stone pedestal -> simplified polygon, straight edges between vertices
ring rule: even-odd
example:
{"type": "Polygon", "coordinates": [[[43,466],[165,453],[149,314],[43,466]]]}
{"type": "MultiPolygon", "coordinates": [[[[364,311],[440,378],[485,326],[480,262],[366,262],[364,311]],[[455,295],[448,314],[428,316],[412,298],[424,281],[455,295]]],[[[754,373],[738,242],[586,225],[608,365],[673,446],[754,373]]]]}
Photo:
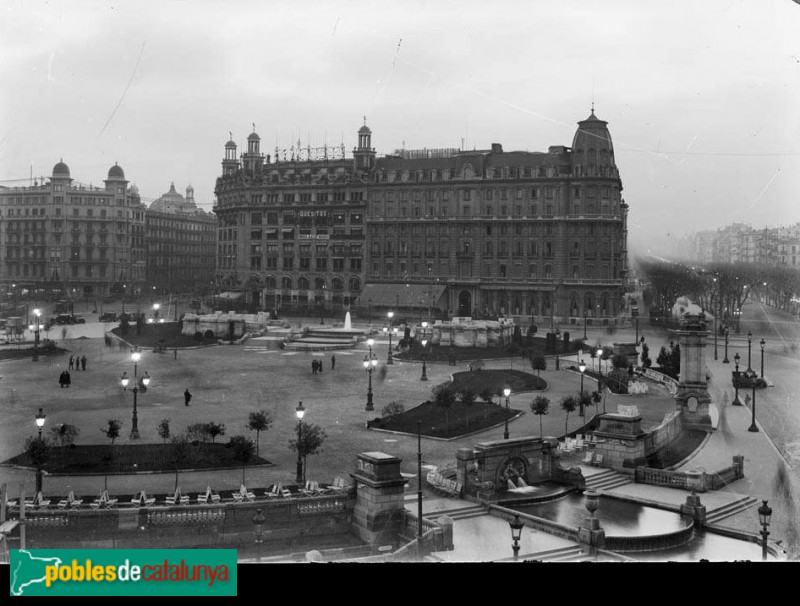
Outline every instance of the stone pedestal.
{"type": "Polygon", "coordinates": [[[681,363],[678,387],[675,396],[676,406],[681,412],[684,418],[683,422],[686,429],[697,429],[707,431],[713,431],[709,410],[711,399],[707,391],[705,358],[706,352],[706,340],[709,333],[706,328],[703,314],[697,315],[686,314],[681,322],[680,330],[675,331],[680,348],[681,363]]]}
{"type": "Polygon", "coordinates": [[[601,528],[599,519],[594,515],[599,506],[599,493],[591,490],[583,492],[586,499],[586,508],[589,513],[579,526],[578,535],[578,541],[583,544],[587,545],[593,550],[604,547],[605,543],[605,531],[601,528]]]}
{"type": "Polygon", "coordinates": [[[599,416],[601,426],[593,433],[598,441],[595,446],[595,454],[603,454],[603,465],[614,468],[634,468],[639,465],[644,465],[646,461],[645,452],[645,435],[641,428],[641,416],[637,414],[631,415],[612,413],[606,413],[599,416]]]}
{"type": "Polygon", "coordinates": [[[698,527],[704,526],[706,521],[706,507],[702,504],[699,496],[692,490],[692,494],[688,496],[685,503],[680,506],[680,513],[683,515],[690,516],[698,527]]]}
{"type": "Polygon", "coordinates": [[[357,470],[350,474],[356,487],[356,501],[353,512],[353,526],[356,533],[361,539],[372,545],[383,545],[396,543],[403,521],[404,499],[404,488],[407,481],[400,473],[401,459],[381,452],[368,452],[357,455],[357,470]]]}

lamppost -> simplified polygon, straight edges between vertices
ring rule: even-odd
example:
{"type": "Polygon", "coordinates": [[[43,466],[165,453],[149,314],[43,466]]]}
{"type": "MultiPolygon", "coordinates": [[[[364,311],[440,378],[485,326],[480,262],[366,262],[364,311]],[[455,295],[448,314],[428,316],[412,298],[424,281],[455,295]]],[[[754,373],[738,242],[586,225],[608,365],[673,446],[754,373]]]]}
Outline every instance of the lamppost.
{"type": "Polygon", "coordinates": [[[421,547],[423,531],[422,525],[423,521],[422,500],[422,463],[421,440],[421,421],[418,421],[418,492],[417,496],[418,516],[418,545],[420,545],[421,547]]]}
{"type": "Polygon", "coordinates": [[[555,346],[556,360],[555,369],[558,370],[560,369],[559,350],[560,328],[556,328],[555,333],[555,346]]]}
{"type": "Polygon", "coordinates": [[[749,432],[759,432],[758,428],[755,421],[756,407],[756,393],[755,380],[752,383],[752,406],[751,410],[752,414],[752,418],[751,425],[748,429],[749,432]]]}
{"type": "Polygon", "coordinates": [[[371,377],[374,370],[377,365],[377,358],[373,355],[372,347],[374,343],[374,339],[368,339],[367,343],[369,347],[369,353],[365,357],[362,363],[368,375],[368,384],[367,401],[365,410],[368,412],[374,411],[372,385],[371,377]]]}
{"type": "Polygon", "coordinates": [[[587,338],[587,313],[585,309],[583,314],[584,318],[584,333],[583,337],[585,341],[587,338]]]}
{"type": "MultiPolygon", "coordinates": [[[[130,439],[139,439],[138,420],[138,413],[137,398],[139,390],[139,383],[137,376],[138,363],[142,357],[137,346],[131,354],[131,358],[134,364],[134,382],[133,389],[134,401],[132,419],[132,427],[130,435],[130,439]]],[[[150,381],[149,374],[145,373],[141,381],[143,386],[142,391],[146,391],[147,386],[150,381]]],[[[121,383],[124,389],[126,389],[129,381],[127,373],[123,373],[121,379],[121,383]]]]}
{"type": "Polygon", "coordinates": [[[735,391],[735,396],[732,405],[741,406],[742,404],[738,397],[739,371],[739,366],[740,356],[738,352],[734,355],[735,367],[735,371],[734,375],[735,379],[734,383],[735,391]]]}
{"type": "Polygon", "coordinates": [[[513,560],[518,562],[518,556],[520,548],[519,542],[521,538],[521,534],[524,524],[520,520],[519,515],[515,514],[514,520],[509,523],[513,542],[512,546],[513,552],[513,560]]]}
{"type": "Polygon", "coordinates": [[[392,321],[394,314],[393,310],[387,313],[388,321],[388,329],[384,332],[387,332],[389,337],[389,347],[387,359],[387,365],[393,365],[392,346],[392,335],[394,331],[396,335],[396,328],[393,328],[392,321]]]}
{"type": "Polygon", "coordinates": [[[763,338],[760,340],[761,356],[761,377],[763,380],[764,376],[764,361],[765,341],[763,338]]]}
{"type": "MultiPolygon", "coordinates": [[[[38,428],[38,437],[39,443],[37,449],[41,456],[44,449],[42,442],[42,431],[46,418],[42,408],[39,408],[39,412],[35,416],[35,421],[38,428]]],[[[43,470],[43,465],[42,460],[36,460],[36,475],[35,479],[36,485],[36,491],[37,495],[42,490],[43,470]]]]}
{"type": "Polygon", "coordinates": [[[638,342],[639,338],[638,318],[638,316],[636,316],[635,319],[635,341],[638,342]]]}
{"type": "Polygon", "coordinates": [[[748,339],[748,363],[747,370],[745,371],[748,376],[753,372],[751,366],[751,354],[752,336],[752,332],[749,330],[747,335],[748,339]]]}
{"type": "Polygon", "coordinates": [[[33,357],[32,361],[38,361],[38,348],[40,337],[40,330],[44,327],[40,323],[39,319],[41,315],[41,310],[37,308],[33,310],[35,318],[35,324],[29,325],[29,329],[34,332],[34,350],[33,357]]]}
{"type": "Polygon", "coordinates": [[[510,398],[511,390],[510,386],[506,385],[503,390],[506,401],[505,429],[504,434],[504,439],[509,439],[509,434],[508,419],[510,412],[509,402],[510,398]]]}
{"type": "Polygon", "coordinates": [[[760,533],[762,538],[762,560],[766,562],[768,553],[767,548],[767,538],[770,534],[768,530],[772,513],[772,508],[768,507],[768,500],[763,500],[763,504],[758,509],[759,518],[762,528],[760,533]]]}
{"type": "Polygon", "coordinates": [[[726,324],[724,328],[725,340],[725,353],[723,361],[724,365],[730,363],[728,357],[728,351],[729,333],[729,329],[727,325],[726,324]]]}
{"type": "Polygon", "coordinates": [[[579,412],[579,416],[585,417],[585,410],[583,398],[584,382],[584,373],[586,369],[585,361],[582,358],[579,363],[579,368],[581,375],[581,382],[579,404],[580,409],[579,412]]]}
{"type": "Polygon", "coordinates": [[[596,352],[598,359],[598,371],[600,375],[600,379],[598,381],[598,387],[602,386],[604,414],[606,413],[605,398],[605,389],[603,376],[602,369],[602,359],[603,349],[599,347],[596,352]]]}
{"type": "Polygon", "coordinates": [[[297,452],[296,477],[296,482],[298,485],[302,484],[303,478],[302,444],[302,420],[306,411],[301,400],[295,410],[296,416],[298,420],[297,427],[297,452]]]}
{"type": "Polygon", "coordinates": [[[421,381],[427,381],[428,379],[426,369],[426,364],[427,352],[426,348],[427,344],[426,332],[428,323],[424,321],[422,323],[422,337],[423,337],[421,342],[423,350],[422,354],[423,364],[422,370],[421,381]]]}
{"type": "Polygon", "coordinates": [[[38,428],[38,437],[41,441],[42,437],[42,430],[45,423],[46,418],[46,414],[43,413],[43,408],[39,408],[39,410],[35,417],[36,424],[38,428]]]}

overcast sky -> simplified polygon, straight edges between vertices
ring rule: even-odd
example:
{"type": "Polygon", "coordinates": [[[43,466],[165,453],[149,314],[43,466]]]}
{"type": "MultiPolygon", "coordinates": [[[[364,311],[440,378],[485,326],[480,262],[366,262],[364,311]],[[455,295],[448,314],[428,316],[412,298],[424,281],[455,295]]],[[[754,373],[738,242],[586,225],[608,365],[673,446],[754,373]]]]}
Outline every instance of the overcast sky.
{"type": "Polygon", "coordinates": [[[242,148],[254,122],[266,154],[301,139],[303,145],[344,144],[351,150],[365,114],[379,154],[400,148],[451,147],[486,148],[495,141],[508,150],[546,151],[549,145],[571,145],[577,121],[587,117],[594,99],[597,117],[608,121],[630,213],[628,234],[632,248],[650,247],[689,232],[741,221],[760,227],[800,222],[800,5],[791,0],[719,0],[655,2],[646,0],[408,1],[317,1],[283,2],[0,0],[0,180],[4,185],[25,184],[29,174],[50,176],[53,165],[62,157],[78,182],[100,184],[115,161],[146,198],[158,198],[173,181],[180,192],[191,182],[200,205],[209,210],[229,130],[242,148]]]}

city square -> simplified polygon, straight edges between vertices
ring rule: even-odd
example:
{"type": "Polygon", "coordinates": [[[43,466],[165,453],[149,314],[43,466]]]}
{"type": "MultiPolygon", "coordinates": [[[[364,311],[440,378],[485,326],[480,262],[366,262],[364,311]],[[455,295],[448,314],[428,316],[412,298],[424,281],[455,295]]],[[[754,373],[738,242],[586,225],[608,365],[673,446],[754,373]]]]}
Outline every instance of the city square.
{"type": "MultiPolygon", "coordinates": [[[[34,2],[6,10],[3,31],[6,130],[0,151],[0,563],[15,568],[11,594],[68,591],[69,570],[53,554],[75,548],[98,560],[175,553],[212,579],[233,560],[249,569],[284,563],[425,564],[503,563],[513,580],[527,563],[661,564],[677,562],[767,562],[774,571],[800,559],[800,219],[792,200],[798,187],[796,120],[800,2],[651,4],[620,0],[563,7],[519,2],[385,5],[312,1],[298,8],[245,1],[236,7],[200,0],[188,12],[184,4],[34,2]],[[47,577],[24,579],[23,566],[34,574],[48,560],[47,577]],[[198,559],[230,558],[219,567],[198,559]]],[[[163,592],[192,593],[189,585],[164,585],[163,592]]]]}

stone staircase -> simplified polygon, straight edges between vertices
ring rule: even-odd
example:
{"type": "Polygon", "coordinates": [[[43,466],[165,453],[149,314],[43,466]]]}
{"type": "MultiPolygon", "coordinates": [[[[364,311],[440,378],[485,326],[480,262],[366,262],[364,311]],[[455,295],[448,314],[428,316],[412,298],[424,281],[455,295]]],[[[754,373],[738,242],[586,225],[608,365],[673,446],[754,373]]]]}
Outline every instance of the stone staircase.
{"type": "Polygon", "coordinates": [[[631,477],[627,475],[608,469],[606,469],[598,473],[592,475],[586,478],[586,489],[600,491],[608,490],[632,483],[631,477]]]}
{"type": "Polygon", "coordinates": [[[737,514],[746,510],[758,503],[758,499],[751,496],[745,496],[721,507],[715,509],[707,513],[706,524],[715,524],[730,516],[737,514]]]}
{"type": "Polygon", "coordinates": [[[424,517],[431,520],[437,520],[441,515],[446,515],[455,521],[458,520],[480,516],[487,514],[488,510],[487,508],[481,505],[472,505],[468,506],[462,507],[447,510],[425,513],[424,517]]]}
{"type": "Polygon", "coordinates": [[[533,554],[520,555],[520,560],[533,559],[544,562],[571,562],[594,561],[594,557],[589,554],[586,548],[579,546],[572,546],[538,552],[533,554]]]}

